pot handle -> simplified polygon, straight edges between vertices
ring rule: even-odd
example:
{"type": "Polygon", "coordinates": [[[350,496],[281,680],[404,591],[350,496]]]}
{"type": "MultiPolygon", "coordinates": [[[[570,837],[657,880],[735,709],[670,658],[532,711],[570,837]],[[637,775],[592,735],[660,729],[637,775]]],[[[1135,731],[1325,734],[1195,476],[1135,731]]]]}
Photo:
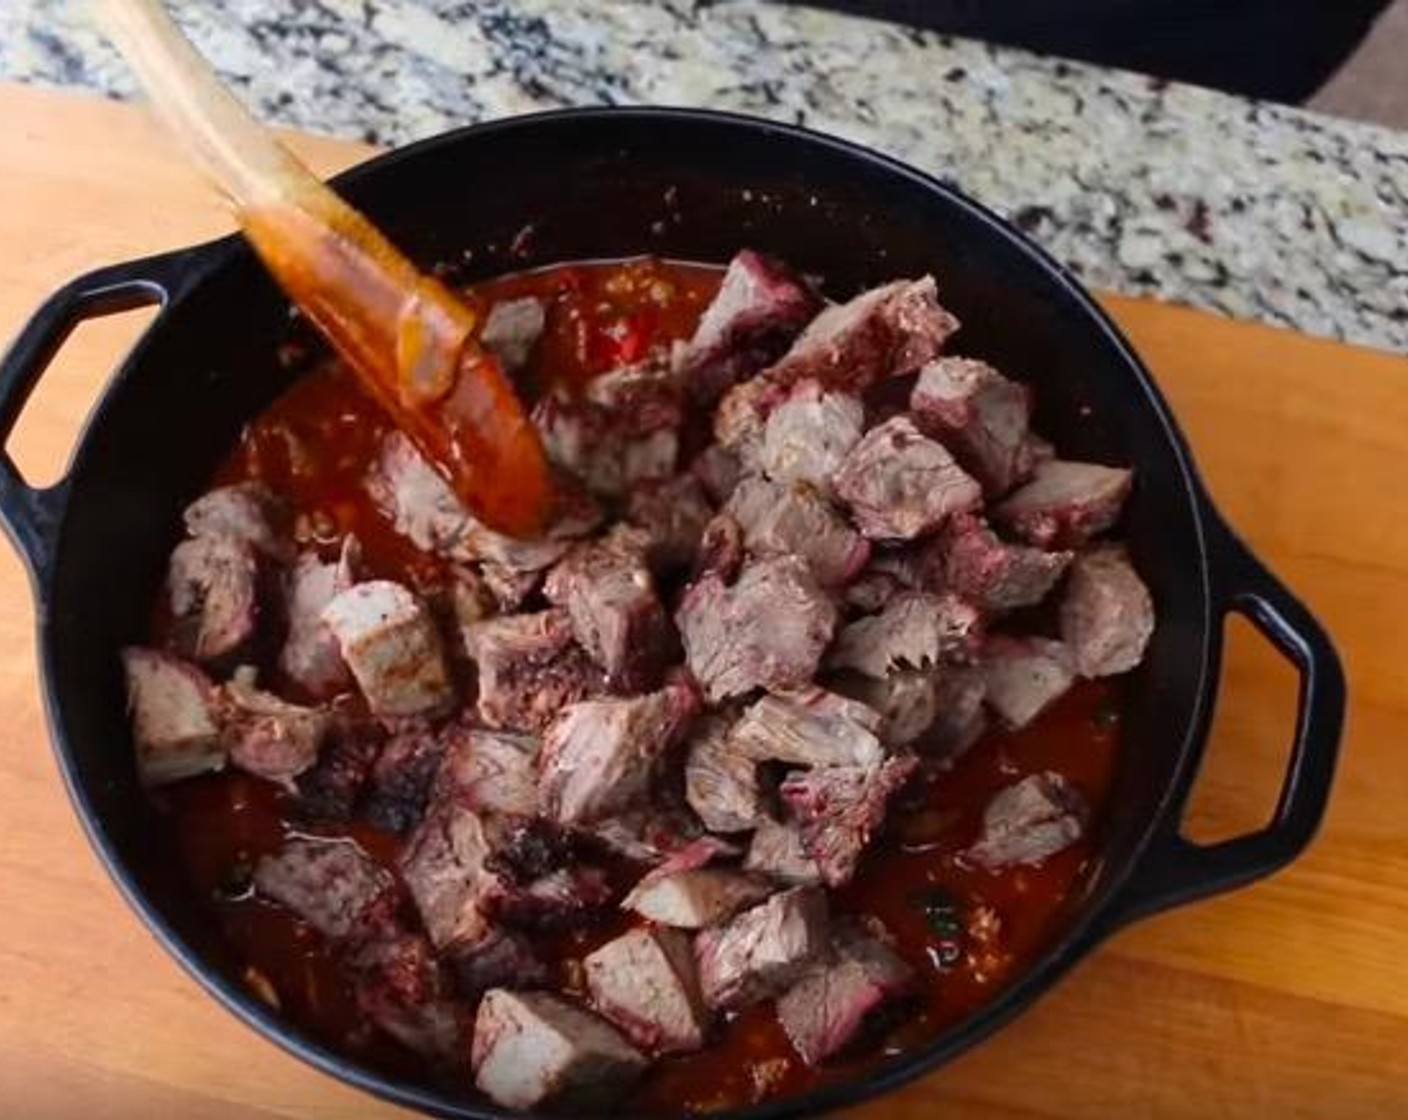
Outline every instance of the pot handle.
{"type": "Polygon", "coordinates": [[[181,250],[102,268],[72,280],[50,296],[32,316],[0,360],[0,523],[36,578],[48,571],[58,525],[68,498],[69,484],[66,477],[47,487],[33,487],[25,480],[8,451],[8,440],[36,384],[74,329],[83,321],[155,304],[165,307],[190,278],[192,249],[181,250]]]}
{"type": "MultiPolygon", "coordinates": [[[[1322,820],[1329,798],[1346,706],[1346,686],[1340,660],[1326,632],[1292,592],[1267,570],[1207,502],[1214,611],[1219,618],[1231,611],[1242,615],[1290,661],[1299,673],[1298,715],[1293,744],[1283,785],[1271,821],[1260,830],[1213,844],[1196,844],[1180,834],[1187,800],[1197,776],[1198,765],[1189,766],[1172,795],[1160,825],[1127,882],[1109,907],[1109,930],[1165,908],[1239,887],[1286,866],[1307,847],[1322,820]]],[[[1214,676],[1220,669],[1221,639],[1219,634],[1210,668],[1214,676]]]]}

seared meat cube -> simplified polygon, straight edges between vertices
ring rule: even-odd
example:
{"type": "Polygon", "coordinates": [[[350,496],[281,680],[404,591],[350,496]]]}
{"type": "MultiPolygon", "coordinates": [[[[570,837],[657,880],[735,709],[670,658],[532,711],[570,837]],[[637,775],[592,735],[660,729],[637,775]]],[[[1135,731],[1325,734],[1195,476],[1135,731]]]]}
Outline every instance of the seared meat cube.
{"type": "Polygon", "coordinates": [[[1010,728],[1017,729],[1026,726],[1069,689],[1075,678],[1075,667],[1070,649],[1061,643],[1037,637],[1021,638],[994,636],[985,644],[982,666],[988,704],[1010,728]]]}
{"type": "Polygon", "coordinates": [[[570,705],[545,729],[539,763],[539,795],[544,813],[562,822],[586,824],[603,819],[631,807],[648,793],[651,780],[664,753],[680,740],[699,705],[698,696],[688,686],[672,684],[657,692],[637,698],[584,701],[570,705]]]}
{"type": "Polygon", "coordinates": [[[609,1024],[556,995],[496,988],[486,993],[477,1012],[470,1055],[477,1088],[502,1107],[525,1110],[548,1106],[579,1110],[604,1107],[625,1093],[645,1068],[645,1058],[609,1024]]]}
{"type": "Polygon", "coordinates": [[[464,999],[477,1002],[487,990],[511,983],[520,988],[536,987],[546,984],[550,978],[548,969],[524,935],[517,932],[495,929],[473,946],[450,954],[449,964],[453,973],[455,988],[464,999]]]}
{"type": "Polygon", "coordinates": [[[799,826],[795,822],[781,823],[764,815],[754,832],[743,865],[746,870],[762,873],[776,880],[793,885],[811,885],[821,883],[820,868],[804,847],[799,826]]]}
{"type": "Polygon", "coordinates": [[[477,948],[490,932],[484,905],[499,888],[499,880],[485,865],[491,847],[482,821],[475,812],[450,802],[439,806],[424,819],[399,858],[402,877],[411,893],[432,943],[439,950],[465,951],[477,948]]]}
{"type": "Polygon", "coordinates": [[[297,779],[300,812],[316,819],[345,821],[351,818],[372,766],[380,752],[385,736],[384,730],[375,721],[351,718],[334,714],[328,736],[316,765],[297,779]]]}
{"type": "Polygon", "coordinates": [[[254,688],[251,677],[242,670],[221,691],[222,732],[232,764],[248,772],[294,791],[294,779],[314,766],[331,725],[331,717],[326,710],[287,703],[276,695],[254,688]]]}
{"type": "Polygon", "coordinates": [[[353,559],[358,550],[355,537],[347,537],[339,562],[325,564],[314,551],[305,552],[299,555],[286,580],[285,608],[288,624],[286,639],[279,655],[279,666],[282,672],[312,696],[324,698],[341,690],[352,682],[336,638],[321,615],[331,601],[354,584],[353,559]]]}
{"type": "Polygon", "coordinates": [[[839,693],[867,705],[882,717],[880,739],[892,748],[908,746],[925,734],[939,717],[941,670],[897,670],[880,679],[857,673],[844,673],[831,683],[839,693]]]}
{"type": "Polygon", "coordinates": [[[694,941],[701,988],[707,1005],[720,1010],[733,1010],[780,993],[797,980],[828,951],[828,918],[826,892],[814,887],[798,887],[772,895],[764,902],[733,918],[727,925],[702,931],[694,941]]]}
{"type": "Polygon", "coordinates": [[[834,632],[837,610],[802,560],[783,555],[746,565],[731,588],[718,575],[706,574],[688,589],[675,616],[691,671],[714,703],[759,687],[778,689],[801,686],[811,679],[834,632]]]}
{"type": "Polygon", "coordinates": [[[825,392],[816,382],[806,381],[797,385],[786,400],[775,408],[766,421],[758,463],[768,477],[779,483],[806,483],[823,493],[829,493],[832,478],[846,455],[860,438],[864,427],[864,406],[856,397],[841,392],[825,392]]]}
{"type": "Polygon", "coordinates": [[[876,614],[882,610],[889,601],[906,586],[897,576],[884,568],[878,568],[870,564],[844,588],[844,602],[847,607],[862,615],[876,614]]]}
{"type": "Polygon", "coordinates": [[[744,544],[752,555],[761,557],[795,555],[806,561],[820,584],[828,588],[842,585],[859,573],[869,559],[869,544],[817,491],[804,484],[776,484],[759,477],[747,477],[738,484],[724,511],[742,527],[744,544]]]}
{"type": "Polygon", "coordinates": [[[589,833],[593,841],[620,856],[641,864],[658,864],[688,846],[701,832],[699,823],[690,813],[673,805],[668,797],[652,799],[653,804],[632,809],[618,816],[593,825],[589,833]]]}
{"type": "Polygon", "coordinates": [[[1062,638],[1074,654],[1077,671],[1084,677],[1108,676],[1128,671],[1139,665],[1154,627],[1154,609],[1149,591],[1131,565],[1123,546],[1106,546],[1078,556],[1072,568],[1060,614],[1062,638]]]}
{"type": "Polygon", "coordinates": [[[262,894],[280,904],[326,936],[344,939],[360,931],[374,904],[393,886],[392,877],[349,840],[289,839],[277,854],[260,859],[254,870],[254,886],[262,894]]]}
{"type": "Polygon", "coordinates": [[[505,370],[515,373],[525,365],[534,347],[542,335],[546,324],[546,311],[543,300],[529,296],[496,302],[490,309],[480,333],[479,342],[496,357],[505,370]]]}
{"type": "Polygon", "coordinates": [[[771,760],[802,766],[854,765],[865,767],[877,766],[886,753],[877,735],[882,722],[878,713],[859,703],[815,687],[784,695],[765,696],[749,707],[728,736],[733,747],[755,761],[771,760]]]}
{"type": "Polygon", "coordinates": [[[942,445],[922,435],[909,418],[900,415],[869,430],[848,454],[834,477],[836,495],[849,506],[859,530],[872,539],[912,539],[938,529],[952,514],[970,511],[981,503],[982,493],[978,483],[962,470],[942,445]]]}
{"type": "Polygon", "coordinates": [[[743,468],[754,469],[758,467],[767,419],[773,409],[787,399],[791,384],[771,380],[764,374],[733,386],[722,399],[714,416],[713,432],[718,445],[734,456],[743,468]]]}
{"type": "Polygon", "coordinates": [[[1038,464],[1033,479],[997,506],[993,514],[999,523],[1024,540],[1043,548],[1076,547],[1117,522],[1132,485],[1132,471],[1083,462],[1051,460],[1038,464]]]}
{"type": "Polygon", "coordinates": [[[691,473],[701,484],[714,504],[721,505],[727,501],[743,474],[744,468],[737,455],[726,447],[717,443],[712,443],[702,451],[690,466],[691,473]]]}
{"type": "Polygon", "coordinates": [[[560,825],[544,817],[510,814],[494,818],[493,851],[485,865],[507,884],[522,886],[544,879],[556,870],[581,864],[583,851],[592,848],[592,840],[573,827],[560,825]]]}
{"type": "Polygon", "coordinates": [[[700,994],[696,967],[688,937],[676,930],[636,928],[608,943],[584,958],[584,971],[594,1007],[623,1031],[633,1043],[647,1051],[662,1054],[688,1052],[702,1048],[709,1017],[700,994]]]}
{"type": "Polygon", "coordinates": [[[676,372],[688,385],[692,397],[704,404],[712,403],[733,384],[757,372],[780,355],[809,319],[819,310],[820,301],[805,283],[780,262],[747,249],[740,251],[729,264],[717,295],[702,315],[692,340],[677,346],[672,360],[676,372]]]}
{"type": "Polygon", "coordinates": [[[948,588],[986,610],[1003,611],[1034,605],[1042,601],[1069,566],[1073,555],[1070,551],[1051,551],[1007,543],[998,538],[978,517],[953,518],[945,534],[944,547],[945,576],[948,588]]]}
{"type": "Polygon", "coordinates": [[[800,1057],[814,1067],[844,1049],[858,1034],[881,1005],[909,993],[916,975],[888,946],[874,937],[850,936],[838,937],[833,959],[817,967],[777,1000],[777,1017],[800,1057]]]}
{"type": "Polygon", "coordinates": [[[550,572],[544,589],[548,600],[568,611],[576,640],[604,670],[608,685],[620,690],[633,692],[657,686],[675,653],[675,638],[669,617],[659,599],[653,578],[641,553],[602,541],[578,545],[550,572]]]}
{"type": "Polygon", "coordinates": [[[413,1052],[437,1064],[450,1065],[460,1057],[463,1045],[462,1032],[467,1022],[467,1009],[448,994],[448,985],[429,942],[423,936],[397,930],[386,936],[376,937],[359,944],[345,959],[352,976],[352,989],[359,1008],[375,1024],[413,1052]]]}
{"type": "Polygon", "coordinates": [[[757,877],[735,870],[706,866],[720,855],[737,855],[737,850],[713,837],[703,837],[676,853],[641,879],[621,905],[661,925],[693,929],[714,925],[772,893],[772,887],[757,877]]]}
{"type": "Polygon", "coordinates": [[[995,795],[985,810],[981,837],[964,853],[967,859],[990,871],[1018,864],[1036,864],[1068,847],[1082,836],[1089,814],[1088,805],[1078,790],[1060,774],[1048,771],[1030,775],[995,795]]]}
{"type": "Polygon", "coordinates": [[[892,597],[880,614],[860,618],[842,629],[827,660],[832,668],[852,669],[880,680],[900,667],[919,669],[936,666],[941,660],[965,660],[971,656],[981,636],[982,617],[972,606],[951,593],[937,594],[907,590],[892,597]]]}
{"type": "Polygon", "coordinates": [[[228,660],[246,648],[254,638],[259,615],[258,593],[258,566],[253,546],[230,535],[192,537],[178,545],[171,554],[167,580],[167,602],[175,626],[174,633],[179,652],[205,662],[228,660]]]}
{"type": "Polygon", "coordinates": [[[715,712],[703,719],[690,744],[685,767],[686,796],[690,806],[708,828],[715,832],[741,831],[752,827],[763,816],[755,761],[731,743],[729,735],[735,722],[733,718],[715,712]]]}
{"type": "Polygon", "coordinates": [[[494,918],[508,925],[529,929],[559,929],[578,923],[612,900],[613,892],[604,873],[599,868],[580,866],[558,869],[524,885],[502,885],[487,901],[487,907],[494,918]]]}
{"type": "Polygon", "coordinates": [[[226,751],[215,720],[215,697],[213,683],[196,667],[166,652],[138,647],[125,647],[121,653],[139,777],[144,785],[157,786],[225,767],[226,751]]]}
{"type": "Polygon", "coordinates": [[[1035,464],[1028,434],[1032,397],[1027,387],[1008,379],[986,362],[949,356],[923,366],[911,397],[911,408],[919,426],[942,443],[956,456],[963,468],[980,481],[989,496],[999,496],[1030,477],[1035,464]]]}
{"type": "Polygon", "coordinates": [[[530,731],[540,731],[562,708],[604,691],[602,673],[574,640],[568,612],[557,609],[537,613],[498,618],[474,625],[465,631],[465,645],[478,670],[478,713],[491,727],[530,731]]]}
{"type": "Polygon", "coordinates": [[[436,776],[441,767],[445,749],[438,737],[427,728],[411,726],[398,731],[387,740],[370,771],[366,800],[365,815],[375,825],[390,832],[403,833],[415,827],[424,817],[436,776]]]}
{"type": "Polygon", "coordinates": [[[701,484],[693,475],[684,474],[662,482],[645,483],[632,490],[628,502],[628,519],[646,533],[647,554],[652,565],[663,571],[687,570],[694,564],[705,528],[713,516],[713,510],[701,484]]]}
{"type": "Polygon", "coordinates": [[[928,761],[940,763],[940,769],[950,766],[974,744],[987,729],[987,719],[984,707],[987,691],[986,675],[983,666],[968,668],[947,668],[938,678],[938,717],[918,744],[928,761]]]}
{"type": "Polygon", "coordinates": [[[258,482],[245,482],[213,489],[187,507],[183,516],[187,531],[192,538],[211,537],[232,538],[277,561],[283,562],[290,558],[289,511],[286,504],[258,482]]]}
{"type": "Polygon", "coordinates": [[[337,640],[344,658],[374,713],[383,716],[409,716],[434,714],[445,709],[455,700],[439,635],[425,605],[405,587],[389,581],[372,581],[355,585],[332,600],[322,614],[337,640]]]}
{"type": "Polygon", "coordinates": [[[532,736],[473,728],[457,722],[440,733],[445,752],[436,781],[436,798],[451,797],[468,807],[479,811],[533,817],[538,810],[536,764],[539,742],[532,736]]]}
{"type": "Polygon", "coordinates": [[[864,851],[884,820],[890,798],[906,784],[918,764],[914,757],[898,756],[887,759],[878,766],[823,766],[789,774],[780,787],[780,795],[798,821],[802,844],[815,861],[827,886],[838,887],[849,882],[864,851]]]}

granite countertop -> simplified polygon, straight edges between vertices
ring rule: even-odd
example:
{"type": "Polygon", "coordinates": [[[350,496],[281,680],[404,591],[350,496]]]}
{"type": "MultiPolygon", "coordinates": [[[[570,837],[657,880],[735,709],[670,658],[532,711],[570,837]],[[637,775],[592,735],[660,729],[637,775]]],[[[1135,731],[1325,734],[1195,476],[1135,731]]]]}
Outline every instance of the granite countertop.
{"type": "MultiPolygon", "coordinates": [[[[945,178],[1012,219],[1094,286],[1162,298],[1373,346],[1408,352],[1408,133],[861,19],[751,0],[466,0],[182,0],[169,6],[222,73],[272,122],[394,145],[477,119],[564,105],[645,103],[707,105],[795,121],[876,146],[945,178]]],[[[86,24],[81,0],[6,0],[0,8],[0,78],[86,87],[125,97],[133,87],[121,63],[86,24]]]]}

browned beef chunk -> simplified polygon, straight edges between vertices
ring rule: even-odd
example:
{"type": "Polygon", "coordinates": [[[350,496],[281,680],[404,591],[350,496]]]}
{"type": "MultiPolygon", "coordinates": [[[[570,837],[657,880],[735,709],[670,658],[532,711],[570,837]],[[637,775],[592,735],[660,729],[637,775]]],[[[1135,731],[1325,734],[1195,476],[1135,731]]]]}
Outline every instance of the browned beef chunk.
{"type": "Polygon", "coordinates": [[[568,612],[557,609],[532,614],[496,618],[472,626],[465,631],[465,646],[478,668],[478,715],[491,727],[530,731],[540,731],[563,707],[604,691],[602,672],[574,640],[568,612]]]}
{"type": "Polygon", "coordinates": [[[736,719],[716,712],[701,720],[690,742],[685,769],[686,796],[690,806],[708,829],[717,832],[732,832],[750,829],[762,815],[761,797],[756,770],[756,762],[732,744],[728,738],[736,719]]]}
{"type": "Polygon", "coordinates": [[[814,1067],[842,1050],[861,1034],[868,1021],[885,1004],[906,994],[913,986],[915,974],[886,944],[875,938],[854,935],[837,937],[833,958],[813,970],[777,1000],[777,1017],[800,1057],[814,1067]]]}
{"type": "Polygon", "coordinates": [[[509,816],[496,819],[493,838],[493,850],[485,865],[506,884],[524,886],[545,878],[556,870],[581,864],[593,843],[578,830],[558,824],[544,817],[528,816],[509,816]]]}
{"type": "Polygon", "coordinates": [[[1051,460],[1038,465],[1033,479],[998,505],[993,513],[997,522],[1024,540],[1043,548],[1075,547],[1111,527],[1118,519],[1132,484],[1132,472],[1126,469],[1073,461],[1051,460]]]}
{"type": "Polygon", "coordinates": [[[980,481],[989,496],[999,496],[1030,477],[1035,464],[1028,433],[1032,397],[1027,387],[1012,381],[983,361],[947,356],[922,367],[910,401],[918,426],[942,442],[957,458],[964,469],[980,481]]]}
{"type": "Polygon", "coordinates": [[[413,1052],[437,1064],[451,1065],[462,1060],[464,1042],[462,1035],[468,1021],[468,1008],[454,999],[449,992],[449,984],[428,941],[421,935],[401,931],[362,942],[345,958],[358,1006],[375,1024],[413,1052]]]}
{"type": "Polygon", "coordinates": [[[762,903],[734,917],[728,924],[701,932],[694,943],[702,992],[709,1007],[730,1011],[777,994],[797,980],[828,952],[828,915],[825,891],[812,887],[800,887],[774,894],[762,903]]]}
{"type": "Polygon", "coordinates": [[[495,929],[473,946],[450,953],[448,962],[453,975],[454,987],[461,997],[470,1001],[478,1001],[487,990],[510,983],[519,988],[531,988],[545,985],[550,979],[549,970],[525,936],[515,931],[495,929]]]}
{"type": "Polygon", "coordinates": [[[1060,613],[1062,637],[1074,654],[1077,671],[1087,678],[1128,672],[1139,664],[1154,628],[1154,611],[1150,593],[1130,563],[1122,546],[1106,546],[1078,556],[1073,566],[1060,613]]]}
{"type": "Polygon", "coordinates": [[[714,301],[704,311],[691,341],[677,347],[672,361],[677,374],[687,383],[691,396],[703,403],[713,403],[728,387],[753,374],[778,357],[820,308],[820,301],[803,280],[780,262],[747,249],[740,251],[730,263],[714,301]]]}
{"type": "Polygon", "coordinates": [[[1069,689],[1075,678],[1075,668],[1071,651],[1062,643],[1038,637],[1021,638],[1005,636],[993,636],[985,643],[982,664],[987,702],[1007,726],[1015,729],[1026,726],[1069,689]]]}
{"type": "Polygon", "coordinates": [[[713,510],[701,483],[691,475],[685,474],[660,482],[645,483],[633,489],[628,500],[628,520],[647,534],[647,554],[652,565],[660,571],[688,570],[695,562],[703,532],[713,515],[713,510]]]}
{"type": "Polygon", "coordinates": [[[745,566],[732,588],[715,575],[704,576],[687,590],[676,616],[690,670],[714,702],[761,687],[779,689],[799,686],[810,680],[835,629],[837,610],[801,559],[783,556],[766,559],[745,566]]]}
{"type": "Polygon", "coordinates": [[[878,736],[881,723],[879,714],[862,704],[815,687],[788,694],[765,696],[749,707],[728,736],[734,748],[756,762],[768,760],[803,766],[855,765],[865,767],[877,766],[886,754],[878,736]]]}
{"type": "Polygon", "coordinates": [[[327,937],[346,938],[358,932],[375,903],[393,886],[392,877],[349,840],[289,839],[277,854],[260,859],[254,871],[255,888],[263,895],[280,904],[327,937]]]}
{"type": "Polygon", "coordinates": [[[657,686],[676,653],[676,641],[671,622],[659,598],[653,578],[642,553],[607,540],[578,545],[550,572],[544,590],[550,602],[567,610],[575,638],[605,672],[608,685],[616,690],[634,692],[657,686]]]}
{"type": "Polygon", "coordinates": [[[515,373],[526,364],[533,349],[542,335],[546,324],[546,309],[543,300],[530,296],[496,302],[490,309],[480,333],[480,343],[497,357],[504,369],[515,373]]]}
{"type": "Polygon", "coordinates": [[[904,588],[904,584],[891,572],[868,564],[844,589],[844,602],[847,607],[860,614],[874,614],[880,612],[890,600],[904,588]]]}
{"type": "Polygon", "coordinates": [[[661,1054],[688,1052],[702,1048],[709,1018],[699,989],[697,971],[688,937],[676,930],[636,928],[615,939],[584,958],[586,981],[596,1009],[618,1026],[636,1045],[649,1052],[661,1054]]]}
{"type": "Polygon", "coordinates": [[[803,381],[793,388],[787,399],[773,410],[765,425],[758,462],[768,477],[779,483],[805,483],[821,493],[829,493],[833,476],[846,455],[860,438],[864,427],[865,409],[859,399],[846,393],[825,391],[814,381],[803,381]]]}
{"type": "Polygon", "coordinates": [[[698,820],[686,810],[672,804],[667,797],[655,797],[652,804],[638,807],[592,826],[588,833],[592,842],[619,856],[637,863],[656,865],[690,844],[702,831],[698,820]]]}
{"type": "Polygon", "coordinates": [[[789,774],[780,787],[780,794],[797,819],[803,845],[816,862],[824,881],[831,887],[840,887],[852,879],[859,859],[884,821],[890,798],[904,786],[918,765],[913,757],[895,756],[876,766],[823,766],[789,774]]]}
{"type": "Polygon", "coordinates": [[[394,734],[385,743],[370,771],[366,792],[365,815],[371,822],[388,831],[403,833],[415,827],[424,816],[435,780],[445,754],[445,747],[438,737],[426,727],[409,727],[394,734]]]}
{"type": "Polygon", "coordinates": [[[214,685],[197,667],[163,651],[128,646],[122,650],[128,709],[130,713],[138,774],[143,784],[153,787],[225,767],[226,749],[217,726],[214,685]]]}
{"type": "Polygon", "coordinates": [[[942,445],[923,436],[908,417],[898,416],[871,429],[852,449],[835,475],[834,484],[838,497],[849,506],[859,530],[872,539],[907,540],[938,530],[951,515],[970,511],[982,503],[981,487],[962,470],[942,445]]]}
{"type": "Polygon", "coordinates": [[[945,533],[944,561],[947,584],[952,590],[982,608],[995,611],[1004,611],[1034,605],[1042,601],[1069,566],[1073,554],[1068,551],[1051,551],[1004,542],[994,534],[979,517],[965,516],[952,519],[945,533]]]}
{"type": "Polygon", "coordinates": [[[853,621],[842,629],[827,660],[832,668],[851,669],[880,680],[899,668],[921,669],[938,665],[942,661],[964,661],[975,653],[982,634],[982,617],[976,609],[952,593],[935,594],[927,592],[904,591],[892,597],[880,613],[853,621]]]}
{"type": "Polygon", "coordinates": [[[690,471],[701,483],[714,504],[721,505],[727,501],[743,474],[744,469],[736,454],[723,445],[714,443],[701,452],[691,465],[690,471]]]}
{"type": "Polygon", "coordinates": [[[613,894],[605,873],[596,867],[577,866],[570,868],[560,868],[523,885],[502,884],[488,900],[488,908],[494,918],[508,925],[530,929],[554,929],[567,927],[578,923],[611,901],[613,894]]]}
{"type": "Polygon", "coordinates": [[[882,718],[879,734],[883,742],[892,748],[907,746],[919,740],[934,724],[940,713],[940,682],[943,670],[896,670],[881,679],[857,673],[840,673],[831,683],[837,692],[862,703],[876,711],[882,718]]]}
{"type": "Polygon", "coordinates": [[[700,541],[694,573],[695,581],[707,575],[712,575],[729,584],[735,579],[745,560],[744,530],[728,512],[721,512],[710,520],[705,528],[700,541]]]}
{"type": "Polygon", "coordinates": [[[603,1108],[626,1092],[645,1068],[645,1058],[609,1024],[557,995],[495,988],[487,993],[480,1004],[474,1028],[471,1057],[476,1087],[502,1107],[525,1110],[549,1106],[563,1110],[603,1108]]]}
{"type": "Polygon", "coordinates": [[[799,826],[794,822],[781,823],[766,815],[760,821],[752,837],[743,865],[745,869],[764,874],[775,880],[792,885],[808,885],[821,883],[821,872],[815,861],[804,847],[799,826]]]}
{"type": "Polygon", "coordinates": [[[981,837],[964,853],[967,859],[991,871],[1017,864],[1035,864],[1068,847],[1082,836],[1089,814],[1088,805],[1078,790],[1060,774],[1047,771],[1031,775],[996,794],[985,810],[981,837]]]}
{"type": "Polygon", "coordinates": [[[724,510],[742,528],[745,547],[752,555],[762,557],[795,555],[806,561],[820,584],[827,587],[841,586],[859,573],[869,559],[869,545],[818,491],[805,484],[777,484],[760,477],[747,477],[740,482],[724,510]]]}
{"type": "Polygon", "coordinates": [[[353,585],[355,579],[352,569],[358,546],[355,537],[348,537],[344,543],[341,559],[333,563],[324,563],[315,551],[301,553],[285,579],[285,608],[288,624],[286,639],[279,655],[279,666],[282,672],[312,696],[325,698],[342,690],[352,682],[336,638],[322,617],[323,611],[336,596],[353,585]]]}
{"type": "Polygon", "coordinates": [[[223,537],[232,538],[277,561],[284,562],[291,558],[290,517],[287,505],[259,482],[245,482],[213,489],[187,507],[184,513],[185,526],[191,537],[223,537]]]}
{"type": "Polygon", "coordinates": [[[260,615],[258,595],[258,565],[254,549],[246,542],[228,535],[207,535],[184,540],[171,553],[167,581],[167,601],[174,626],[174,637],[179,653],[204,662],[228,661],[247,649],[254,639],[260,615]]]}
{"type": "Polygon", "coordinates": [[[314,819],[345,821],[352,817],[373,764],[380,752],[386,735],[378,723],[368,719],[358,719],[335,712],[328,736],[316,765],[298,778],[299,810],[314,819]]]}
{"type": "Polygon", "coordinates": [[[544,813],[562,822],[586,824],[613,816],[638,804],[647,792],[663,754],[681,739],[699,706],[698,696],[689,686],[672,684],[657,692],[639,698],[586,701],[567,706],[545,731],[539,762],[539,796],[544,813]]]}
{"type": "Polygon", "coordinates": [[[536,779],[536,760],[539,744],[533,736],[475,728],[456,722],[439,734],[444,752],[436,782],[435,797],[450,797],[477,811],[532,817],[538,810],[536,779]]]}
{"type": "Polygon", "coordinates": [[[938,717],[917,745],[924,753],[927,761],[940,763],[942,768],[949,766],[966,752],[987,730],[987,719],[984,704],[987,693],[986,673],[981,665],[974,667],[950,667],[939,674],[937,695],[938,717]]]}
{"type": "Polygon", "coordinates": [[[253,673],[243,671],[221,689],[221,728],[231,762],[240,769],[293,790],[295,779],[316,765],[320,749],[331,727],[331,716],[327,710],[291,704],[270,693],[254,688],[253,673]]]}
{"type": "Polygon", "coordinates": [[[773,891],[764,879],[734,869],[708,866],[718,856],[737,856],[737,850],[713,837],[703,837],[676,853],[641,879],[621,905],[658,924],[673,927],[697,929],[717,924],[743,908],[760,901],[773,891]]]}
{"type": "Polygon", "coordinates": [[[475,812],[449,801],[440,805],[423,820],[399,858],[401,874],[414,899],[432,943],[441,951],[452,949],[457,952],[477,949],[491,932],[484,904],[501,887],[498,879],[485,865],[491,848],[482,820],[475,812]]]}

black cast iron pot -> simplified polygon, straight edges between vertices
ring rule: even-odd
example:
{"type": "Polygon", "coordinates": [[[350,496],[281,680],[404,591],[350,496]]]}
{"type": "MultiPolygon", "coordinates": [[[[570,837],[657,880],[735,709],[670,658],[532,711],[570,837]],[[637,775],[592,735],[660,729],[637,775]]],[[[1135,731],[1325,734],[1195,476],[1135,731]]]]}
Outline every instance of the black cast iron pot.
{"type": "MultiPolygon", "coordinates": [[[[1345,699],[1341,667],[1321,626],[1224,525],[1195,473],[1186,446],[1148,373],[1109,320],[1068,274],[993,215],[937,182],[875,153],[793,128],[701,111],[597,110],[556,113],[468,128],[383,156],[341,177],[339,187],[419,261],[462,261],[470,278],[561,260],[651,253],[721,263],[742,245],[775,252],[842,295],[894,277],[936,273],[942,300],[963,319],[962,348],[1035,383],[1042,426],[1067,456],[1133,464],[1138,478],[1126,521],[1130,545],[1157,603],[1160,621],[1145,663],[1127,688],[1123,759],[1097,871],[1046,953],[971,1018],[866,1077],[734,1116],[791,1117],[860,1101],[933,1069],[1012,1018],[1106,936],[1137,917],[1247,883],[1290,862],[1311,840],[1329,795],[1345,699]],[[1243,614],[1294,664],[1301,681],[1296,737],[1274,819],[1264,829],[1210,847],[1180,836],[1182,810],[1203,751],[1218,681],[1224,617],[1243,614]]],[[[249,1024],[322,1070],[394,1101],[452,1117],[500,1116],[494,1108],[388,1077],[347,1060],[280,1018],[246,990],[212,923],[157,846],[161,831],[134,777],[117,650],[144,637],[149,605],[177,533],[181,507],[200,492],[240,430],[289,380],[273,355],[287,324],[286,304],[241,240],[227,240],[97,271],[59,290],[34,316],[0,366],[0,447],[51,357],[78,321],[144,304],[162,303],[162,312],[111,382],[60,483],[42,491],[26,485],[7,455],[0,454],[0,516],[32,573],[48,717],[60,767],[91,842],[125,896],[164,945],[207,990],[249,1024]]]]}

